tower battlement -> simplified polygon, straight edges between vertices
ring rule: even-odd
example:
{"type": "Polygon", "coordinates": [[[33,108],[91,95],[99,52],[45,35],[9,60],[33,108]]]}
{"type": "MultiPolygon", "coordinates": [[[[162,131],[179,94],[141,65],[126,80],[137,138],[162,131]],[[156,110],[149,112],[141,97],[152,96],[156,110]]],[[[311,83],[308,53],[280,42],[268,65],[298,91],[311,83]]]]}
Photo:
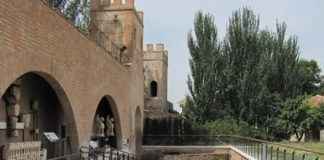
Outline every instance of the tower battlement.
{"type": "Polygon", "coordinates": [[[159,43],[155,44],[149,43],[151,44],[146,44],[145,48],[144,46],[144,51],[147,52],[152,52],[157,51],[161,52],[162,51],[167,51],[165,49],[165,45],[163,43],[159,43]]]}
{"type": "Polygon", "coordinates": [[[105,1],[109,1],[109,7],[113,9],[114,8],[126,8],[124,7],[129,8],[134,8],[135,4],[134,5],[134,0],[107,0],[105,1]]]}
{"type": "Polygon", "coordinates": [[[90,3],[92,3],[92,9],[98,9],[99,7],[103,7],[107,9],[112,9],[129,8],[134,8],[135,6],[134,0],[94,0],[90,3]]]}
{"type": "Polygon", "coordinates": [[[166,63],[164,64],[168,64],[168,51],[163,43],[159,43],[155,44],[149,43],[150,44],[146,44],[143,49],[144,53],[144,61],[149,60],[156,60],[166,63]]]}
{"type": "Polygon", "coordinates": [[[110,1],[110,4],[113,5],[129,5],[134,6],[134,0],[107,0],[105,1],[110,1]]]}

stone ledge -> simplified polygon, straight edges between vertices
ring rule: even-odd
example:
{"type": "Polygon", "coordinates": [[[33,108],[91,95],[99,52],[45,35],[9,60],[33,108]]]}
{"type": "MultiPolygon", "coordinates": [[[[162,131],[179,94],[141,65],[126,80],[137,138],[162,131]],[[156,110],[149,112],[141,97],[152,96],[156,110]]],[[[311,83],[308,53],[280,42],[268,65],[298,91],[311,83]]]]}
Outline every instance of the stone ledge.
{"type": "Polygon", "coordinates": [[[254,160],[256,159],[246,154],[234,147],[229,145],[226,146],[143,146],[143,150],[147,152],[155,152],[159,153],[163,155],[172,154],[179,154],[198,155],[203,155],[201,154],[210,155],[230,155],[230,160],[254,160]]]}

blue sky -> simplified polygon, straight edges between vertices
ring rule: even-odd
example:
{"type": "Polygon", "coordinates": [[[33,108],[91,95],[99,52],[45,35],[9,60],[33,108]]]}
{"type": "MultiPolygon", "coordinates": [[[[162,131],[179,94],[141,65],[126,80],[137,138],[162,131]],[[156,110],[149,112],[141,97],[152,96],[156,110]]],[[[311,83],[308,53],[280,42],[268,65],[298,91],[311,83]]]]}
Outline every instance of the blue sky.
{"type": "Polygon", "coordinates": [[[298,35],[300,44],[301,56],[307,59],[313,59],[318,61],[323,71],[324,69],[324,0],[139,0],[135,0],[138,10],[143,10],[145,26],[144,30],[145,34],[144,42],[161,43],[165,43],[169,51],[169,77],[168,96],[170,101],[176,103],[182,99],[188,92],[186,83],[187,77],[190,72],[188,61],[189,57],[189,53],[187,47],[187,34],[193,26],[193,21],[195,13],[200,10],[204,12],[214,14],[220,37],[223,37],[226,29],[227,21],[232,12],[243,7],[248,7],[254,10],[260,17],[262,27],[266,27],[273,30],[277,20],[286,22],[288,26],[288,33],[298,35]]]}

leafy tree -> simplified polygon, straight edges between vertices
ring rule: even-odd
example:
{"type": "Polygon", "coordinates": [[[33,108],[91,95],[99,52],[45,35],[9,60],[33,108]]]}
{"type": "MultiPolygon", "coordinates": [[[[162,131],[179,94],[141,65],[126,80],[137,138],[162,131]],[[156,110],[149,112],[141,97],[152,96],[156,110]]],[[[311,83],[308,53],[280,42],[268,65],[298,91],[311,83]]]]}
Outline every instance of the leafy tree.
{"type": "Polygon", "coordinates": [[[64,16],[69,20],[82,32],[86,34],[88,34],[88,29],[90,22],[90,0],[50,0],[48,1],[51,7],[56,8],[63,13],[64,16]]]}
{"type": "Polygon", "coordinates": [[[319,88],[318,94],[323,95],[324,95],[324,82],[322,81],[321,83],[320,81],[319,88]]]}
{"type": "Polygon", "coordinates": [[[82,32],[88,33],[88,28],[90,21],[90,0],[70,0],[65,9],[64,10],[64,14],[66,18],[73,22],[75,26],[79,28],[82,32]]]}
{"type": "Polygon", "coordinates": [[[80,10],[81,0],[73,0],[69,1],[69,2],[64,12],[65,17],[74,23],[78,22],[77,21],[78,16],[80,12],[80,10]]]}
{"type": "Polygon", "coordinates": [[[320,84],[321,80],[320,75],[321,70],[320,69],[317,62],[313,60],[308,61],[306,60],[301,60],[299,63],[299,68],[300,66],[299,73],[300,77],[301,75],[300,82],[302,88],[302,92],[307,94],[311,94],[318,93],[320,89],[320,84]]]}
{"type": "Polygon", "coordinates": [[[51,7],[57,8],[61,9],[64,8],[64,7],[66,4],[68,0],[50,0],[48,1],[51,7]]]}
{"type": "Polygon", "coordinates": [[[319,106],[309,106],[308,110],[307,111],[307,116],[304,122],[304,126],[306,131],[306,133],[308,133],[312,134],[314,130],[317,131],[318,131],[324,128],[324,118],[323,120],[324,114],[324,105],[322,104],[319,106]]]}
{"type": "Polygon", "coordinates": [[[308,96],[300,96],[294,99],[288,99],[284,104],[283,108],[279,117],[278,122],[280,124],[281,128],[287,130],[287,134],[292,135],[296,135],[298,141],[300,141],[306,133],[312,133],[313,130],[319,130],[323,128],[324,126],[324,105],[318,106],[313,106],[308,102],[309,98],[308,96]]]}
{"type": "Polygon", "coordinates": [[[221,119],[213,121],[209,121],[200,126],[206,130],[210,135],[238,135],[250,137],[256,137],[264,139],[266,138],[262,132],[262,131],[255,128],[251,126],[247,123],[246,122],[242,122],[239,124],[237,124],[235,120],[230,118],[224,118],[226,119],[221,119]]]}
{"type": "Polygon", "coordinates": [[[288,99],[293,99],[301,95],[314,93],[319,75],[319,71],[316,62],[303,60],[299,60],[299,46],[296,36],[287,36],[287,27],[285,23],[277,23],[277,27],[275,32],[260,28],[260,19],[250,9],[244,8],[240,10],[235,11],[229,21],[225,38],[222,41],[218,39],[216,26],[213,17],[209,14],[197,13],[194,24],[194,31],[189,33],[188,40],[188,46],[191,56],[190,62],[191,74],[188,79],[188,84],[190,95],[186,98],[190,102],[184,111],[185,116],[192,119],[197,122],[203,124],[209,121],[213,121],[227,117],[231,117],[236,120],[237,124],[246,123],[253,127],[266,131],[269,136],[283,134],[278,129],[277,122],[285,101],[288,99]]]}
{"type": "Polygon", "coordinates": [[[186,96],[185,100],[184,98],[184,103],[180,105],[181,109],[182,109],[181,116],[182,114],[183,118],[191,120],[196,120],[192,117],[196,117],[196,115],[198,113],[195,113],[196,109],[194,104],[193,106],[193,102],[190,96],[186,96]]]}
{"type": "Polygon", "coordinates": [[[259,25],[259,18],[250,10],[245,8],[235,12],[231,18],[230,18],[226,36],[222,43],[217,40],[217,30],[211,15],[203,15],[201,12],[197,14],[194,25],[195,29],[194,35],[190,34],[188,40],[188,44],[191,56],[190,65],[192,74],[189,78],[188,84],[191,95],[195,105],[199,106],[203,112],[209,112],[210,108],[223,106],[223,108],[230,108],[229,112],[240,119],[249,120],[255,109],[254,107],[264,103],[264,98],[273,99],[277,97],[283,98],[295,95],[294,89],[297,84],[294,79],[297,72],[298,55],[299,56],[297,41],[294,37],[286,39],[286,24],[277,25],[277,32],[273,33],[266,30],[260,30],[259,25]]]}
{"type": "Polygon", "coordinates": [[[282,127],[281,129],[285,129],[289,135],[296,135],[297,141],[301,141],[307,130],[309,124],[313,122],[308,122],[308,124],[307,125],[306,119],[308,119],[309,113],[308,115],[309,109],[309,107],[305,101],[305,96],[301,96],[294,99],[289,99],[285,102],[278,121],[282,127]]]}
{"type": "Polygon", "coordinates": [[[213,17],[210,15],[204,15],[200,12],[196,15],[195,22],[195,26],[194,31],[195,35],[189,34],[188,37],[188,44],[190,52],[192,59],[190,59],[190,66],[192,74],[188,81],[189,90],[191,94],[191,97],[186,99],[191,102],[193,106],[191,106],[192,111],[195,115],[194,119],[200,122],[203,122],[211,118],[211,108],[217,101],[217,95],[218,89],[216,81],[219,81],[216,68],[222,68],[221,63],[219,63],[221,58],[220,45],[217,39],[217,30],[214,21],[213,17]]]}

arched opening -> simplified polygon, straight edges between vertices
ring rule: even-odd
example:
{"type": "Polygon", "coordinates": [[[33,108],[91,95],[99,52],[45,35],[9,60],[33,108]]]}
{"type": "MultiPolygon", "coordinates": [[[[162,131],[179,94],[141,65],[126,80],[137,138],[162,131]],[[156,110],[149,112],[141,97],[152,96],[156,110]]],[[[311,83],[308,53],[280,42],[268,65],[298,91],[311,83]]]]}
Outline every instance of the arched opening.
{"type": "Polygon", "coordinates": [[[47,150],[47,157],[51,158],[73,153],[77,151],[78,145],[78,136],[72,109],[65,93],[63,89],[60,85],[54,78],[47,74],[38,72],[29,72],[16,79],[8,88],[1,98],[0,111],[0,121],[7,123],[7,128],[2,128],[0,131],[0,145],[4,145],[13,142],[41,141],[43,148],[47,150]],[[55,134],[59,139],[53,140],[46,137],[47,133],[55,134]]]}
{"type": "Polygon", "coordinates": [[[120,149],[121,147],[121,131],[120,122],[116,105],[112,98],[108,96],[104,96],[100,101],[97,108],[94,119],[92,140],[93,141],[97,142],[99,147],[109,146],[115,148],[120,149]]]}
{"type": "Polygon", "coordinates": [[[150,89],[151,97],[157,97],[158,87],[158,85],[156,81],[152,81],[150,85],[150,89]]]}
{"type": "Polygon", "coordinates": [[[141,107],[137,107],[135,115],[135,136],[136,152],[136,153],[139,158],[142,152],[142,139],[143,135],[142,131],[143,132],[142,128],[143,124],[142,115],[140,108],[141,107]]]}

